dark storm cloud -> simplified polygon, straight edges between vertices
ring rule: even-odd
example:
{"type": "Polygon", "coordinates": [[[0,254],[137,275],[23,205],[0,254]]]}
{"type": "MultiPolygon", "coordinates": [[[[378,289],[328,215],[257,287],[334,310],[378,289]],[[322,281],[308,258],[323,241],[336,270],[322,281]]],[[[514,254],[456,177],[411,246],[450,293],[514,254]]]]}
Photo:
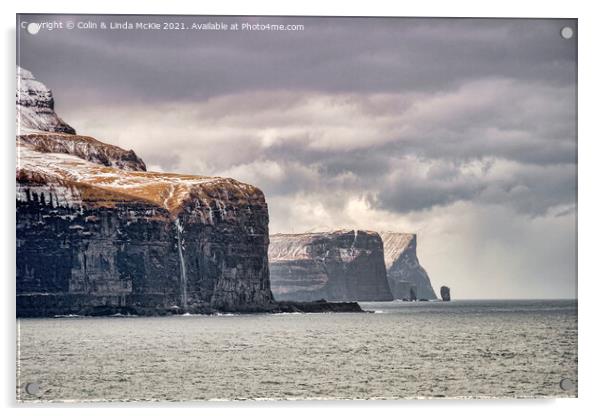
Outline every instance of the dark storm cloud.
{"type": "MultiPolygon", "coordinates": [[[[44,31],[34,36],[21,31],[21,64],[36,73],[45,75],[45,81],[66,97],[114,100],[122,101],[147,100],[193,100],[221,94],[261,89],[290,89],[344,92],[434,91],[449,88],[465,81],[485,77],[504,77],[548,82],[555,85],[573,84],[575,77],[575,40],[561,40],[559,30],[568,22],[559,20],[408,19],[300,18],[252,18],[170,17],[171,21],[184,23],[215,21],[236,22],[249,21],[303,24],[306,30],[297,32],[128,31],[44,31]],[[96,89],[93,84],[103,84],[103,89],[96,89]]],[[[161,20],[166,18],[112,17],[112,21],[161,20]]],[[[64,21],[102,20],[94,17],[59,17],[64,21]]],[[[28,21],[47,20],[33,16],[23,16],[28,21]]]]}
{"type": "Polygon", "coordinates": [[[379,192],[373,202],[375,206],[401,212],[429,209],[436,206],[444,206],[460,201],[472,201],[487,205],[500,205],[510,207],[519,213],[531,216],[547,215],[550,209],[574,204],[576,195],[576,167],[572,165],[524,165],[506,161],[485,161],[472,166],[460,165],[455,166],[439,160],[422,175],[409,175],[403,168],[389,175],[388,180],[379,188],[379,192]]]}
{"type": "Polygon", "coordinates": [[[160,103],[82,108],[73,117],[87,122],[75,126],[101,138],[108,137],[122,146],[133,147],[151,164],[164,170],[231,176],[260,186],[269,197],[309,193],[323,197],[339,190],[368,198],[374,207],[400,213],[423,210],[460,201],[507,205],[526,215],[543,215],[552,207],[575,203],[576,154],[574,97],[569,87],[502,79],[486,79],[467,83],[444,92],[400,94],[324,94],[292,91],[256,92],[225,95],[196,103],[160,103]]]}

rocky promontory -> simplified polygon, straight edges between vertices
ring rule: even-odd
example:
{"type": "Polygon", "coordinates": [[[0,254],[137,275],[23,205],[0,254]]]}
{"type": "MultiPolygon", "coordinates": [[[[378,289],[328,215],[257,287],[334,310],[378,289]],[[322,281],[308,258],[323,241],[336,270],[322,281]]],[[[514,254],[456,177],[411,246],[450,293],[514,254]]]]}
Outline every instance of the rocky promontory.
{"type": "Polygon", "coordinates": [[[276,299],[283,300],[306,301],[325,299],[329,301],[388,301],[393,299],[387,282],[381,237],[376,232],[357,230],[341,230],[331,232],[296,234],[278,234],[270,236],[269,256],[272,291],[276,299]]]}
{"type": "Polygon", "coordinates": [[[26,71],[18,68],[17,91],[17,231],[17,285],[17,316],[49,316],[59,314],[92,314],[118,310],[143,312],[164,311],[243,311],[275,308],[270,288],[267,251],[269,242],[267,205],[262,191],[253,186],[227,178],[147,172],[143,161],[134,153],[85,136],[80,136],[54,113],[52,93],[26,71]]]}
{"type": "Polygon", "coordinates": [[[433,300],[438,298],[433,289],[428,275],[424,268],[420,265],[417,255],[417,234],[390,232],[380,232],[383,241],[385,262],[387,270],[387,277],[393,296],[397,299],[413,300],[420,299],[433,300]]]}
{"type": "Polygon", "coordinates": [[[16,101],[17,135],[34,131],[75,134],[75,129],[63,121],[54,111],[54,99],[51,91],[42,83],[35,79],[31,72],[22,68],[17,66],[16,93],[16,101]]]}

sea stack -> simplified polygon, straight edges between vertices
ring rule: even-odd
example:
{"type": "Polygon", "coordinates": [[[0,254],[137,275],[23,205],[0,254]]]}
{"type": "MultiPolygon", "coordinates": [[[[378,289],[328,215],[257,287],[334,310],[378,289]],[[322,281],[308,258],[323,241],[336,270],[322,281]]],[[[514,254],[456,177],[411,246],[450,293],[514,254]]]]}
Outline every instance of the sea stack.
{"type": "Polygon", "coordinates": [[[386,232],[380,232],[383,241],[386,267],[387,271],[387,277],[393,296],[397,299],[412,300],[412,298],[427,300],[431,300],[438,299],[432,287],[429,276],[425,270],[420,264],[417,255],[417,238],[416,234],[408,233],[386,232]]]}
{"type": "Polygon", "coordinates": [[[154,314],[169,310],[200,312],[208,310],[241,311],[265,307],[273,302],[269,278],[268,255],[268,208],[262,191],[256,187],[227,178],[147,172],[144,162],[133,152],[79,134],[55,114],[52,93],[28,71],[17,68],[17,107],[16,236],[17,240],[16,267],[17,316],[51,316],[61,314],[98,314],[123,311],[154,314]]]}
{"type": "Polygon", "coordinates": [[[451,297],[450,296],[450,288],[446,286],[442,286],[440,289],[440,293],[442,301],[450,301],[451,297]]]}
{"type": "Polygon", "coordinates": [[[377,232],[358,230],[340,230],[331,232],[296,234],[277,234],[270,237],[269,255],[272,292],[277,300],[286,300],[307,301],[323,299],[331,301],[389,301],[393,299],[386,277],[382,239],[377,232]]]}

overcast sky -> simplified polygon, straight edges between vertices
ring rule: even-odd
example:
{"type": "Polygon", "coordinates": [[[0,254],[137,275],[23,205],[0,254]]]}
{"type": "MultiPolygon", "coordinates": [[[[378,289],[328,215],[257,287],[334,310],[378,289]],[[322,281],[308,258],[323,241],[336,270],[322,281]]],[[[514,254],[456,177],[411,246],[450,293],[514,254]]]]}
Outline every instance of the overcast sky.
{"type": "Polygon", "coordinates": [[[556,298],[576,296],[576,63],[576,37],[566,41],[559,34],[564,25],[577,29],[575,20],[334,18],[305,18],[21,16],[25,22],[66,21],[122,22],[126,21],[258,23],[303,24],[304,31],[214,31],[42,30],[36,36],[19,29],[19,63],[53,90],[57,112],[80,133],[136,151],[152,170],[232,177],[259,187],[265,192],[270,212],[270,232],[296,232],[344,228],[357,228],[418,233],[418,254],[435,287],[448,284],[456,298],[556,298]]]}

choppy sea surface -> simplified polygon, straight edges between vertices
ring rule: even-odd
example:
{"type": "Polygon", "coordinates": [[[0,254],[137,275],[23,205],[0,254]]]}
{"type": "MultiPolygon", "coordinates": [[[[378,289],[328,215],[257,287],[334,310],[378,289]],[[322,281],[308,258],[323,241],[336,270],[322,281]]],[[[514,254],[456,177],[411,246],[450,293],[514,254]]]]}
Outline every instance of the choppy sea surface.
{"type": "Polygon", "coordinates": [[[17,398],[21,401],[183,401],[225,399],[388,399],[434,397],[571,397],[577,396],[577,302],[570,300],[518,300],[512,301],[393,302],[360,304],[374,313],[280,314],[201,316],[20,319],[17,323],[17,398]],[[561,379],[569,379],[575,386],[564,391],[560,386],[561,379]],[[31,395],[22,388],[28,382],[40,388],[31,395]]]}

